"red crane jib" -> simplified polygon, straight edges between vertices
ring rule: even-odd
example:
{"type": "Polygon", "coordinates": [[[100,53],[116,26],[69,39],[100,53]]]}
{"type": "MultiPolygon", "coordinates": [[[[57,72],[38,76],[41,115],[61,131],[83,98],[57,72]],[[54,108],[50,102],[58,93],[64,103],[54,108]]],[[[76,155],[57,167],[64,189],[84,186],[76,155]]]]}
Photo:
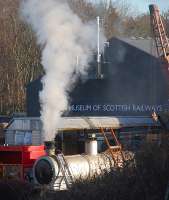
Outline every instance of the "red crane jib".
{"type": "Polygon", "coordinates": [[[167,35],[163,21],[163,20],[160,14],[160,11],[157,5],[151,4],[153,5],[149,5],[150,15],[151,26],[154,38],[156,45],[157,53],[159,58],[161,58],[162,62],[164,62],[168,67],[169,61],[169,40],[167,36],[167,35]]]}

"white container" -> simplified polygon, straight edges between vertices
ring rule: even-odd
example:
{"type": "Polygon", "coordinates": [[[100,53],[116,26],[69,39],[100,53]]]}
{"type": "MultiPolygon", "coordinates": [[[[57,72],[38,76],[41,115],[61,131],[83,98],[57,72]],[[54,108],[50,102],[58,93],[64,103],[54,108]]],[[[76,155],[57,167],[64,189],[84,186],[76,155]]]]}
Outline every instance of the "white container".
{"type": "Polygon", "coordinates": [[[97,155],[98,151],[97,140],[86,140],[85,143],[85,153],[88,155],[97,155]]]}

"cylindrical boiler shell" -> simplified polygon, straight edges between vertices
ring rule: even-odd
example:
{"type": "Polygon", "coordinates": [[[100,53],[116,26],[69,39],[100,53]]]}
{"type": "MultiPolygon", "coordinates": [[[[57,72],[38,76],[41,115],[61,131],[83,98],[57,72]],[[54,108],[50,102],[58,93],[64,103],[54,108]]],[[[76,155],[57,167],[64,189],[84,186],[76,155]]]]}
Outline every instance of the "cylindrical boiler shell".
{"type": "MultiPolygon", "coordinates": [[[[106,154],[97,154],[96,156],[84,155],[79,155],[65,156],[65,160],[66,160],[68,167],[74,180],[91,178],[91,177],[99,175],[105,172],[110,170],[110,168],[114,166],[114,163],[110,155],[106,154]]],[[[36,161],[33,168],[33,174],[35,182],[41,185],[47,185],[51,188],[55,190],[58,188],[55,186],[61,184],[59,185],[63,188],[61,189],[66,189],[66,187],[64,179],[59,162],[57,156],[51,156],[53,157],[47,156],[43,156],[36,161]],[[44,164],[43,165],[44,160],[47,165],[48,162],[48,170],[45,170],[43,166],[44,164]],[[47,177],[48,181],[45,181],[45,177],[47,177]],[[52,178],[49,179],[49,178],[51,174],[52,174],[52,178]]]]}

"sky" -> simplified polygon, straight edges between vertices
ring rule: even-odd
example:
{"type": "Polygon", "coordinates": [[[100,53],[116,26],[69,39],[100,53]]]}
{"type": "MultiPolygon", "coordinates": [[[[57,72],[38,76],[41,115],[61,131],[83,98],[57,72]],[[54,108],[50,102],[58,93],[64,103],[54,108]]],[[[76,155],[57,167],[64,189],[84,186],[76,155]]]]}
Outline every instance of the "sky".
{"type": "MultiPolygon", "coordinates": [[[[168,10],[169,10],[169,0],[118,0],[120,1],[116,0],[112,0],[112,1],[116,2],[121,2],[125,4],[126,3],[130,3],[128,4],[132,6],[133,13],[134,11],[136,15],[137,14],[149,12],[149,7],[148,9],[149,4],[157,4],[160,9],[160,13],[161,12],[168,10]]],[[[94,2],[97,3],[101,1],[99,0],[89,0],[90,2],[94,2]]],[[[107,1],[111,1],[111,0],[105,0],[107,1]]]]}
{"type": "Polygon", "coordinates": [[[149,11],[148,9],[148,5],[151,4],[157,4],[160,9],[161,12],[167,10],[169,10],[169,0],[123,0],[123,2],[127,2],[132,5],[133,5],[134,8],[140,12],[145,12],[149,11]]]}

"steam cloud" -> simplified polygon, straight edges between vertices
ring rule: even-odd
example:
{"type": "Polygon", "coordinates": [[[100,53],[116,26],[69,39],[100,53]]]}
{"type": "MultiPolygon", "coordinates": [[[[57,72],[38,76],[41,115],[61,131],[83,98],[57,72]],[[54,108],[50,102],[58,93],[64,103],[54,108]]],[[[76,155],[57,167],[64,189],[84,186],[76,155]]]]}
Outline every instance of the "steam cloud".
{"type": "MultiPolygon", "coordinates": [[[[32,25],[32,27],[36,34],[37,38],[37,43],[43,47],[41,62],[45,70],[45,74],[42,80],[43,89],[40,93],[41,111],[41,118],[43,125],[44,139],[48,140],[53,139],[62,114],[68,108],[68,93],[72,88],[77,78],[77,74],[86,75],[87,71],[88,65],[92,58],[92,51],[96,50],[97,44],[97,31],[96,22],[86,23],[84,24],[81,20],[70,8],[66,0],[26,0],[22,2],[21,9],[22,15],[27,22],[32,25]],[[77,66],[77,56],[80,63],[77,66]]],[[[105,40],[104,34],[101,34],[101,41],[102,47],[105,40]]]]}

